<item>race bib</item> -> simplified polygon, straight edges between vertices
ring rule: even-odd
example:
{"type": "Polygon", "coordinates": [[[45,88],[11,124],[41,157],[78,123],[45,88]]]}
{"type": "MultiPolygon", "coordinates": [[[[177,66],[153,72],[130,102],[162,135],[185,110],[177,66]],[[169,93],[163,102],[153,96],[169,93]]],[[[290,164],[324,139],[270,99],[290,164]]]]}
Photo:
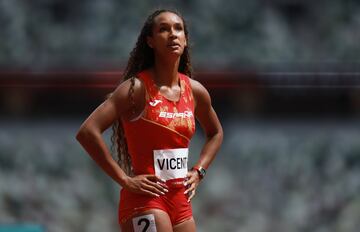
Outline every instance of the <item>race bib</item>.
{"type": "Polygon", "coordinates": [[[153,214],[149,214],[147,215],[143,215],[132,219],[134,232],[157,232],[155,221],[155,218],[153,214]]]}
{"type": "Polygon", "coordinates": [[[174,149],[154,150],[153,152],[154,158],[154,162],[155,174],[162,179],[167,180],[181,178],[185,178],[187,174],[188,170],[187,166],[188,158],[188,148],[177,148],[179,149],[174,149]]]}

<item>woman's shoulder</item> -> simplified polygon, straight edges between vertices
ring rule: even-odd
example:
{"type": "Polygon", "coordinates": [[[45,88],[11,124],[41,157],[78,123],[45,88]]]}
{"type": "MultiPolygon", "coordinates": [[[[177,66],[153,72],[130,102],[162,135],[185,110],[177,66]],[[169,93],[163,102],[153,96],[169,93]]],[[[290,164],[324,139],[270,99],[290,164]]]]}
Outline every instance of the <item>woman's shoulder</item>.
{"type": "Polygon", "coordinates": [[[125,80],[117,86],[117,87],[113,92],[110,97],[110,99],[118,110],[118,112],[122,112],[121,115],[125,119],[132,118],[135,104],[135,115],[143,109],[145,100],[145,92],[143,83],[139,79],[138,77],[134,76],[125,80]]]}
{"type": "Polygon", "coordinates": [[[189,78],[189,82],[192,88],[193,92],[196,92],[200,93],[205,91],[206,92],[207,92],[206,88],[198,81],[191,78],[189,78]]]}
{"type": "Polygon", "coordinates": [[[195,101],[201,104],[207,104],[211,102],[210,96],[209,93],[205,87],[198,81],[191,78],[189,78],[190,82],[190,83],[195,101]]]}
{"type": "Polygon", "coordinates": [[[137,75],[134,75],[134,76],[127,79],[120,83],[111,95],[112,95],[114,99],[118,102],[123,102],[124,100],[128,100],[129,96],[132,94],[135,99],[143,95],[144,93],[144,85],[142,81],[137,75]]]}

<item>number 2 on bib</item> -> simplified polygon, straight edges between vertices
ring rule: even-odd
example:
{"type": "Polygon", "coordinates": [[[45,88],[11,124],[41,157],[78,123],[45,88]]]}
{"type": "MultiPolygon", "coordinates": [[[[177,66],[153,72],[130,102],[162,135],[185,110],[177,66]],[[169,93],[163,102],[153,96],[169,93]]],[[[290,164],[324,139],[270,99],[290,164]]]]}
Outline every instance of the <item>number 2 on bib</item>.
{"type": "Polygon", "coordinates": [[[156,227],[154,214],[149,214],[147,215],[143,215],[132,219],[133,224],[134,232],[157,232],[156,227]]]}

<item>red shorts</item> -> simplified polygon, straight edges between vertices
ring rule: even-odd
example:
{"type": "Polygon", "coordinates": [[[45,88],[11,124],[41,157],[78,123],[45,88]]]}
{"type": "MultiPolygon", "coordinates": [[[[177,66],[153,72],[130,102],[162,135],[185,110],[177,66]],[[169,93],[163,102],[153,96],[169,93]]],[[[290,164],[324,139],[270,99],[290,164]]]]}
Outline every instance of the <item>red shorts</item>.
{"type": "Polygon", "coordinates": [[[165,194],[158,197],[153,197],[134,193],[124,189],[121,190],[120,202],[119,207],[119,222],[120,224],[124,223],[128,220],[140,213],[150,209],[159,209],[165,211],[169,215],[172,225],[175,225],[183,221],[192,217],[192,211],[191,204],[187,201],[187,197],[184,193],[186,187],[181,184],[176,185],[172,184],[167,184],[169,192],[165,193],[165,194]]]}

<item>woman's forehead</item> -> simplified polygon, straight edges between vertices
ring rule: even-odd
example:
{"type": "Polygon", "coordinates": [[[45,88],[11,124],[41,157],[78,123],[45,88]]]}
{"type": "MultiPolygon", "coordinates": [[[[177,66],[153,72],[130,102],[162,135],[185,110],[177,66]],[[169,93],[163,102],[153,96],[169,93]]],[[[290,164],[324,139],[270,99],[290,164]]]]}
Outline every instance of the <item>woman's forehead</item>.
{"type": "Polygon", "coordinates": [[[172,24],[179,23],[183,24],[183,22],[181,18],[176,14],[171,12],[163,12],[156,17],[154,21],[156,25],[165,24],[172,24]]]}

